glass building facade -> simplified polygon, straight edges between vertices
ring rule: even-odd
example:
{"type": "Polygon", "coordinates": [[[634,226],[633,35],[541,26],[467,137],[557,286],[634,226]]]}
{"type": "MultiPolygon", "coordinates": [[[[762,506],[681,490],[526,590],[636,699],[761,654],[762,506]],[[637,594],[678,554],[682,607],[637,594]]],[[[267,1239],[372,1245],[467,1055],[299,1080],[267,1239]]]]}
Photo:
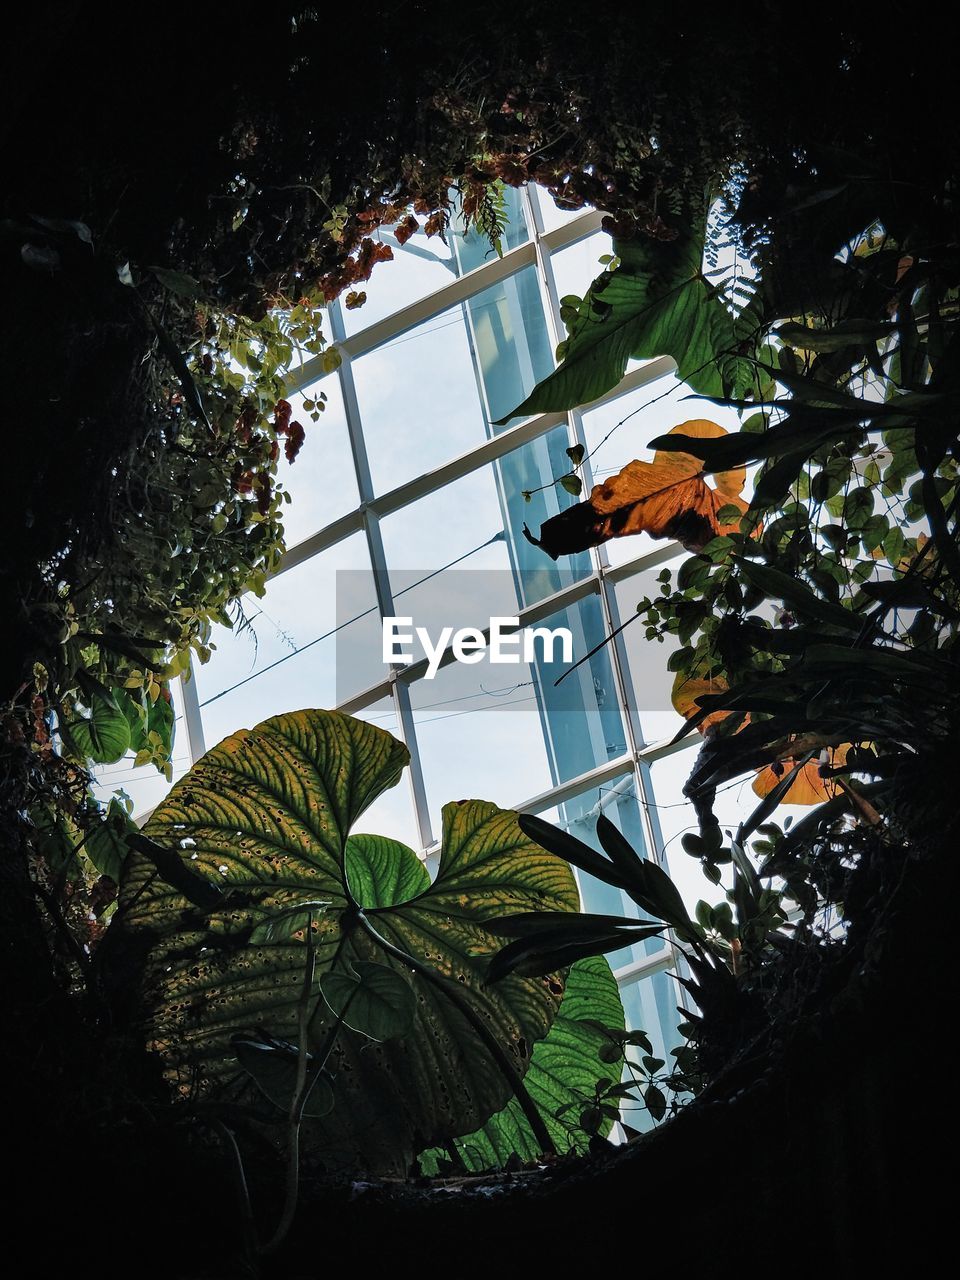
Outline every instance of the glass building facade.
{"type": "MultiPolygon", "coordinates": [[[[217,629],[213,657],[176,691],[175,777],[226,734],[278,713],[306,707],[337,707],[384,727],[407,744],[413,760],[404,780],[366,811],[359,828],[401,838],[430,864],[438,849],[442,805],[472,796],[538,814],[594,845],[596,816],[604,812],[635,847],[670,871],[689,904],[719,895],[679,847],[694,818],[681,793],[698,736],[669,745],[680,719],[670,706],[669,645],[647,641],[640,620],[602,645],[656,588],[658,571],[683,560],[682,548],[640,535],[554,562],[522,535],[577,500],[553,481],[569,469],[568,447],[585,447],[584,489],[646,452],[646,441],[703,411],[675,379],[669,358],[636,364],[604,400],[569,413],[501,420],[553,368],[562,296],[583,293],[611,247],[596,211],[564,215],[541,192],[509,191],[509,223],[501,257],[475,235],[452,228],[446,242],[417,233],[373,274],[362,309],[329,308],[328,325],[344,359],[339,371],[324,376],[318,361],[306,360],[287,384],[294,411],[323,390],[327,405],[294,465],[282,464],[281,482],[290,494],[286,558],[262,598],[242,602],[250,626],[217,629]],[[518,616],[521,623],[570,628],[577,660],[595,649],[558,687],[556,665],[535,658],[490,682],[490,672],[452,662],[427,681],[421,664],[384,666],[379,642],[381,617],[403,616],[426,591],[443,597],[454,625],[486,625],[492,613],[518,616]]],[[[630,1025],[647,1031],[659,1057],[681,1042],[676,1030],[682,990],[670,975],[676,960],[668,942],[654,939],[611,956],[630,1025]]],[[[123,762],[103,772],[102,787],[123,786],[144,814],[167,790],[163,779],[123,762]]],[[[637,909],[618,890],[580,875],[584,910],[633,915],[637,909]]],[[[740,796],[736,787],[719,797],[718,816],[733,816],[740,796]]]]}

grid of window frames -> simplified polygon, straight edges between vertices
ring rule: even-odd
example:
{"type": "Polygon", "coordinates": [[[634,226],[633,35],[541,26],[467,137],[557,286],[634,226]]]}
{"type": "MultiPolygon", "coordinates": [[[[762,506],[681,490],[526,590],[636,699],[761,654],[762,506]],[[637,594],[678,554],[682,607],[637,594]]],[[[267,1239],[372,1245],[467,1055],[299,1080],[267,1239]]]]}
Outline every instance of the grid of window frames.
{"type": "MultiPolygon", "coordinates": [[[[438,850],[441,806],[450,799],[472,795],[541,815],[595,845],[596,816],[604,812],[638,849],[671,871],[688,903],[717,895],[678,843],[693,818],[681,792],[695,744],[667,745],[680,722],[669,701],[668,646],[645,640],[642,623],[624,630],[573,673],[560,692],[537,663],[499,668],[511,674],[492,688],[476,678],[474,667],[449,663],[427,682],[421,665],[383,667],[379,648],[380,618],[409,612],[395,601],[427,578],[463,582],[465,570],[502,570],[483,579],[513,583],[513,598],[498,602],[496,612],[519,615],[521,625],[569,626],[580,658],[617,630],[643,596],[656,593],[659,569],[681,562],[682,549],[640,535],[553,563],[523,537],[524,522],[534,528],[576,500],[552,480],[569,469],[568,446],[585,447],[584,489],[644,453],[646,440],[703,411],[685,404],[669,358],[631,365],[620,385],[601,401],[568,414],[551,413],[494,425],[553,368],[562,296],[583,293],[611,246],[595,211],[564,215],[538,189],[509,193],[509,223],[501,257],[475,235],[453,226],[446,242],[417,233],[402,247],[390,238],[396,261],[376,268],[362,309],[329,308],[328,322],[344,360],[338,372],[326,375],[309,359],[288,380],[295,413],[322,391],[327,403],[298,460],[279,477],[292,497],[286,522],[289,552],[263,598],[243,601],[248,626],[217,629],[213,658],[177,691],[176,777],[226,734],[274,714],[306,706],[335,706],[382,726],[406,743],[412,756],[408,777],[364,814],[363,827],[406,841],[431,865],[438,850]],[[336,578],[340,570],[353,570],[352,619],[337,617],[336,578]],[[350,690],[336,680],[335,657],[350,650],[350,690]]],[[[652,939],[611,956],[630,1026],[646,1030],[660,1058],[677,1046],[681,990],[670,975],[676,961],[668,942],[652,939]]],[[[121,763],[103,777],[102,786],[124,785],[143,814],[168,788],[121,763]]],[[[584,910],[636,916],[636,907],[617,890],[581,874],[579,883],[584,910]]],[[[736,792],[721,796],[720,817],[737,809],[736,792]]]]}

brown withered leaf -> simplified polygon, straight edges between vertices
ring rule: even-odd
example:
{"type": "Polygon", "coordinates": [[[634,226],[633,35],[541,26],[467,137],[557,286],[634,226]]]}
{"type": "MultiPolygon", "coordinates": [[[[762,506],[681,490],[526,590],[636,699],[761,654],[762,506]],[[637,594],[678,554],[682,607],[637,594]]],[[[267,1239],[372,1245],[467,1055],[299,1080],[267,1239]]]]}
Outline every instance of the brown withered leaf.
{"type": "MultiPolygon", "coordinates": [[[[819,804],[838,794],[839,786],[835,778],[820,776],[821,760],[816,758],[809,761],[799,770],[783,800],[785,804],[803,806],[819,804]]],[[[764,798],[782,780],[787,770],[793,769],[797,758],[785,756],[757,773],[752,785],[753,792],[764,798]]],[[[844,763],[850,748],[849,744],[824,749],[827,757],[827,767],[838,767],[844,763]]]]}
{"type": "MultiPolygon", "coordinates": [[[[689,674],[680,670],[676,676],[671,695],[672,704],[679,714],[689,720],[701,710],[698,701],[701,696],[726,692],[729,687],[727,681],[721,676],[707,676],[697,673],[689,674]]],[[[696,727],[704,735],[710,727],[720,723],[733,713],[726,710],[719,709],[707,715],[696,727]]],[[[745,716],[744,723],[750,718],[745,716]]]]}
{"type": "MultiPolygon", "coordinates": [[[[652,462],[632,461],[619,473],[594,487],[588,501],[567,509],[544,523],[537,539],[524,527],[525,536],[554,559],[596,546],[612,538],[645,532],[654,538],[675,538],[691,551],[700,551],[713,537],[738,530],[740,520],[720,522],[717,515],[722,508],[733,505],[745,513],[748,503],[740,497],[745,481],[744,467],[712,475],[715,488],[708,484],[702,462],[689,454],[657,451],[652,462]]],[[[713,438],[727,434],[724,428],[709,420],[693,420],[675,426],[671,432],[701,438],[713,438]]]]}

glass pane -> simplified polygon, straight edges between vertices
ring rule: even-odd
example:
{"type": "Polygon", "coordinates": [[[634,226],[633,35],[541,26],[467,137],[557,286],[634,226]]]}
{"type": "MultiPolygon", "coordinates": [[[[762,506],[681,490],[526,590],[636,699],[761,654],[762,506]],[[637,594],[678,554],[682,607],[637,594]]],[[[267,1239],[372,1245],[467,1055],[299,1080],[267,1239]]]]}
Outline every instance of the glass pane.
{"type": "Polygon", "coordinates": [[[351,646],[356,653],[369,653],[369,664],[357,664],[358,680],[369,670],[372,682],[380,676],[381,635],[373,582],[364,536],[358,533],[269,582],[263,599],[247,596],[242,603],[248,624],[215,628],[213,639],[217,647],[210,662],[195,670],[208,748],[239,727],[250,727],[272,715],[308,707],[331,707],[335,704],[336,604],[335,577],[338,568],[368,571],[351,575],[358,582],[368,583],[368,592],[356,601],[355,621],[350,625],[351,646]]]}
{"type": "Polygon", "coordinates": [[[572,221],[590,211],[586,208],[571,210],[561,210],[556,204],[552,196],[544,189],[532,184],[529,189],[534,199],[538,202],[541,216],[545,231],[551,231],[572,221]]]}
{"type": "MultiPolygon", "coordinates": [[[[367,294],[367,301],[360,307],[350,311],[342,309],[345,333],[353,334],[439,290],[461,275],[487,261],[495,252],[487,242],[473,231],[464,236],[462,221],[455,215],[446,234],[446,243],[438,234],[428,238],[422,227],[401,247],[390,229],[378,231],[378,238],[391,246],[394,256],[393,261],[376,265],[369,281],[356,287],[367,294]]],[[[507,187],[505,194],[507,213],[503,250],[513,249],[530,238],[519,191],[507,187]]]]}
{"type": "Polygon", "coordinates": [[[612,239],[608,234],[598,231],[580,241],[551,255],[551,260],[559,298],[569,294],[582,298],[592,283],[605,269],[605,264],[599,262],[600,256],[613,254],[612,239]]]}
{"type": "Polygon", "coordinates": [[[514,408],[553,367],[534,267],[530,267],[354,361],[353,368],[373,484],[376,492],[384,492],[478,445],[500,429],[490,424],[514,408]]]}
{"type": "Polygon", "coordinates": [[[342,305],[343,329],[349,335],[356,333],[451,283],[460,274],[459,265],[453,252],[450,234],[445,245],[439,235],[428,238],[421,228],[401,247],[389,231],[380,231],[378,238],[391,246],[394,256],[392,261],[379,263],[374,267],[370,280],[355,286],[356,291],[366,293],[367,301],[359,307],[351,310],[342,305]]]}
{"type": "Polygon", "coordinates": [[[621,625],[628,622],[620,636],[621,651],[626,659],[624,677],[628,680],[633,704],[637,711],[644,743],[658,742],[672,736],[682,724],[682,718],[673,708],[671,698],[674,674],[667,669],[668,658],[681,646],[677,635],[667,634],[662,641],[646,638],[646,625],[643,619],[636,616],[636,606],[642,598],[655,599],[659,593],[658,574],[667,567],[675,573],[686,557],[684,553],[665,565],[640,572],[614,584],[613,593],[621,625]]]}
{"type": "Polygon", "coordinates": [[[278,481],[291,495],[292,502],[284,508],[283,519],[287,546],[291,547],[359,505],[359,497],[339,379],[335,374],[322,379],[303,392],[290,397],[294,419],[305,427],[306,439],[294,463],[289,463],[281,449],[278,467],[278,481]],[[304,398],[316,400],[322,391],[327,396],[326,407],[316,423],[312,422],[303,404],[304,398]]]}
{"type": "MultiPolygon", "coordinates": [[[[568,668],[558,647],[548,656],[538,641],[534,661],[499,667],[481,667],[454,662],[438,671],[434,679],[418,679],[410,689],[428,795],[433,813],[447,800],[462,797],[485,798],[508,807],[623,754],[626,749],[624,730],[614,689],[612,667],[605,647],[558,685],[555,680],[568,668]]],[[[567,628],[572,636],[574,656],[588,652],[604,634],[599,599],[593,595],[539,624],[550,629],[567,628]]]]}
{"type": "MultiPolygon", "coordinates": [[[[479,365],[478,370],[488,421],[495,422],[515,408],[554,367],[552,348],[547,333],[535,266],[529,266],[515,275],[477,295],[466,304],[479,365]]],[[[506,427],[521,420],[517,418],[507,421],[506,427]]],[[[493,434],[505,428],[497,427],[489,429],[493,434]]]]}
{"type": "MultiPolygon", "coordinates": [[[[722,901],[726,890],[732,886],[732,874],[729,867],[724,867],[720,885],[713,885],[702,872],[699,859],[684,852],[681,845],[682,834],[699,830],[693,806],[683,795],[683,787],[691,772],[700,743],[699,735],[692,735],[695,739],[688,748],[653,763],[650,767],[655,800],[655,811],[662,835],[670,874],[677,884],[688,910],[692,913],[698,900],[702,899],[714,905],[722,901]]],[[[728,841],[736,832],[737,826],[761,801],[752,789],[753,775],[721,785],[717,793],[714,810],[728,841]]],[[[782,825],[786,816],[792,814],[795,821],[810,810],[800,806],[781,805],[768,820],[782,825]]]]}
{"type": "MultiPolygon", "coordinates": [[[[462,220],[458,215],[452,222],[454,251],[460,266],[460,273],[464,274],[492,260],[496,254],[496,250],[485,237],[479,235],[472,229],[465,234],[462,220]]],[[[506,186],[502,191],[504,212],[501,219],[504,230],[500,251],[506,252],[517,247],[528,240],[530,234],[522,192],[518,189],[506,186]]]]}
{"type": "Polygon", "coordinates": [[[432,681],[422,680],[410,686],[417,740],[435,835],[441,831],[440,809],[449,801],[475,798],[491,801],[504,808],[513,808],[525,797],[549,788],[553,780],[537,697],[526,666],[503,668],[513,673],[495,685],[483,684],[475,668],[456,662],[440,670],[432,681]]]}
{"type": "Polygon", "coordinates": [[[652,807],[653,818],[658,826],[669,872],[680,892],[688,911],[692,914],[698,900],[703,899],[713,904],[721,901],[729,880],[725,877],[722,885],[715,886],[704,876],[698,859],[685,853],[681,845],[681,838],[686,832],[698,832],[698,823],[692,806],[683,795],[683,787],[694,764],[700,741],[698,734],[688,748],[653,762],[649,769],[654,799],[652,807]]]}
{"type": "MultiPolygon", "coordinates": [[[[591,789],[542,814],[546,820],[562,828],[593,849],[603,852],[596,833],[597,819],[601,813],[617,827],[640,856],[646,856],[647,848],[636,790],[636,776],[631,772],[598,787],[591,789]]],[[[574,869],[581,895],[582,910],[591,913],[620,916],[638,920],[647,919],[626,893],[582,871],[574,869]]],[[[615,971],[640,962],[664,950],[665,944],[662,939],[655,937],[606,955],[615,971]]]]}
{"type": "MultiPolygon", "coordinates": [[[[392,588],[396,598],[428,572],[456,561],[464,569],[502,569],[506,589],[501,614],[536,602],[592,572],[589,553],[581,553],[554,563],[522,535],[525,524],[537,532],[544,521],[578,500],[551,482],[554,476],[569,468],[567,429],[560,427],[498,460],[382,519],[381,529],[392,588]],[[526,503],[522,492],[535,490],[547,485],[526,503]],[[507,573],[519,576],[507,583],[507,573]]],[[[443,576],[429,580],[408,603],[435,597],[443,586],[443,576]]]]}

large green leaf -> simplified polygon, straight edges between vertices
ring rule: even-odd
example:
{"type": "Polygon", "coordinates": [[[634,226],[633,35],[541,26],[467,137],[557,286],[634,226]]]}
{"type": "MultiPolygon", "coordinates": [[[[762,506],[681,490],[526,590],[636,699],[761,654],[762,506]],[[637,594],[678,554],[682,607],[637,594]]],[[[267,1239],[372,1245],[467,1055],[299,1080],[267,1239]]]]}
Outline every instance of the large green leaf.
{"type": "Polygon", "coordinates": [[[372,1040],[382,1041],[412,1033],[417,1001],[410,983],[389,965],[359,961],[352,972],[338,967],[326,972],[321,980],[321,990],[328,1007],[350,1028],[360,1031],[372,1040]]]}
{"type": "MultiPolygon", "coordinates": [[[[543,1115],[558,1152],[586,1151],[591,1136],[578,1126],[582,1110],[594,1104],[596,1082],[619,1071],[600,1057],[600,1049],[611,1041],[598,1030],[596,1023],[614,1029],[624,1029],[625,1021],[618,986],[607,961],[600,956],[579,960],[569,971],[565,996],[549,1034],[535,1046],[525,1085],[543,1115]]],[[[456,1141],[456,1145],[467,1167],[474,1172],[501,1166],[514,1154],[527,1161],[537,1158],[541,1148],[514,1098],[478,1131],[456,1141]]],[[[599,1131],[606,1134],[613,1122],[607,1117],[599,1131]]]]}
{"type": "Polygon", "coordinates": [[[88,831],[83,847],[87,856],[100,874],[108,876],[119,882],[123,862],[128,854],[127,836],[139,829],[126,812],[119,800],[114,797],[110,800],[106,811],[98,825],[88,831]]]}
{"type": "Polygon", "coordinates": [[[430,877],[423,863],[417,858],[411,859],[406,856],[406,847],[386,837],[357,834],[349,838],[346,849],[346,872],[347,882],[354,899],[368,908],[391,906],[408,901],[430,887],[430,877]]]}
{"type": "Polygon", "coordinates": [[[97,763],[114,763],[124,755],[130,746],[130,731],[128,723],[122,711],[104,697],[95,694],[89,698],[89,709],[87,714],[78,714],[66,720],[62,727],[64,733],[81,757],[97,763]]]}
{"type": "Polygon", "coordinates": [[[174,738],[175,716],[169,693],[165,686],[154,702],[144,691],[133,692],[115,687],[112,692],[128,724],[130,731],[130,749],[136,752],[150,748],[149,734],[153,732],[158,734],[163,748],[169,752],[172,748],[174,738]]]}
{"type": "Polygon", "coordinates": [[[674,357],[678,378],[704,396],[743,395],[753,387],[753,365],[737,354],[744,343],[750,344],[758,323],[749,311],[735,317],[703,275],[704,211],[684,210],[678,237],[670,242],[641,236],[634,240],[615,242],[614,250],[622,263],[616,271],[603,273],[589,289],[562,350],[564,356],[558,368],[535,387],[532,393],[497,425],[516,416],[569,409],[593,401],[614,387],[625,373],[629,358],[674,357]]]}
{"type": "MultiPolygon", "coordinates": [[[[388,964],[415,990],[414,1032],[376,1044],[349,1028],[339,1032],[330,1060],[335,1104],[327,1116],[310,1120],[304,1139],[329,1165],[403,1171],[422,1147],[474,1130],[507,1103],[512,1087],[474,1024],[500,1045],[517,1077],[526,1071],[535,1042],[548,1033],[564,991],[561,979],[512,977],[487,989],[485,968],[501,942],[483,926],[488,918],[538,909],[576,911],[579,902],[570,870],[523,835],[514,814],[477,800],[446,806],[439,873],[431,886],[414,852],[393,840],[347,834],[360,812],[398,778],[408,756],[405,748],[380,729],[335,712],[305,711],[275,718],[231,736],[200,760],[155,812],[144,833],[156,844],[179,850],[183,863],[224,889],[224,904],[207,915],[162,879],[161,863],[134,850],[126,862],[121,892],[123,928],[149,942],[142,979],[142,1010],[150,1042],[163,1054],[171,1077],[208,1096],[237,1089],[238,1065],[230,1038],[258,1031],[293,1044],[306,957],[305,920],[293,908],[307,899],[328,904],[312,921],[317,983],[336,965],[388,964]],[[262,925],[288,911],[291,931],[272,938],[262,925]],[[417,959],[417,974],[396,955],[396,949],[417,959]]],[[[317,992],[309,1049],[318,1053],[336,1019],[317,992]]]]}

